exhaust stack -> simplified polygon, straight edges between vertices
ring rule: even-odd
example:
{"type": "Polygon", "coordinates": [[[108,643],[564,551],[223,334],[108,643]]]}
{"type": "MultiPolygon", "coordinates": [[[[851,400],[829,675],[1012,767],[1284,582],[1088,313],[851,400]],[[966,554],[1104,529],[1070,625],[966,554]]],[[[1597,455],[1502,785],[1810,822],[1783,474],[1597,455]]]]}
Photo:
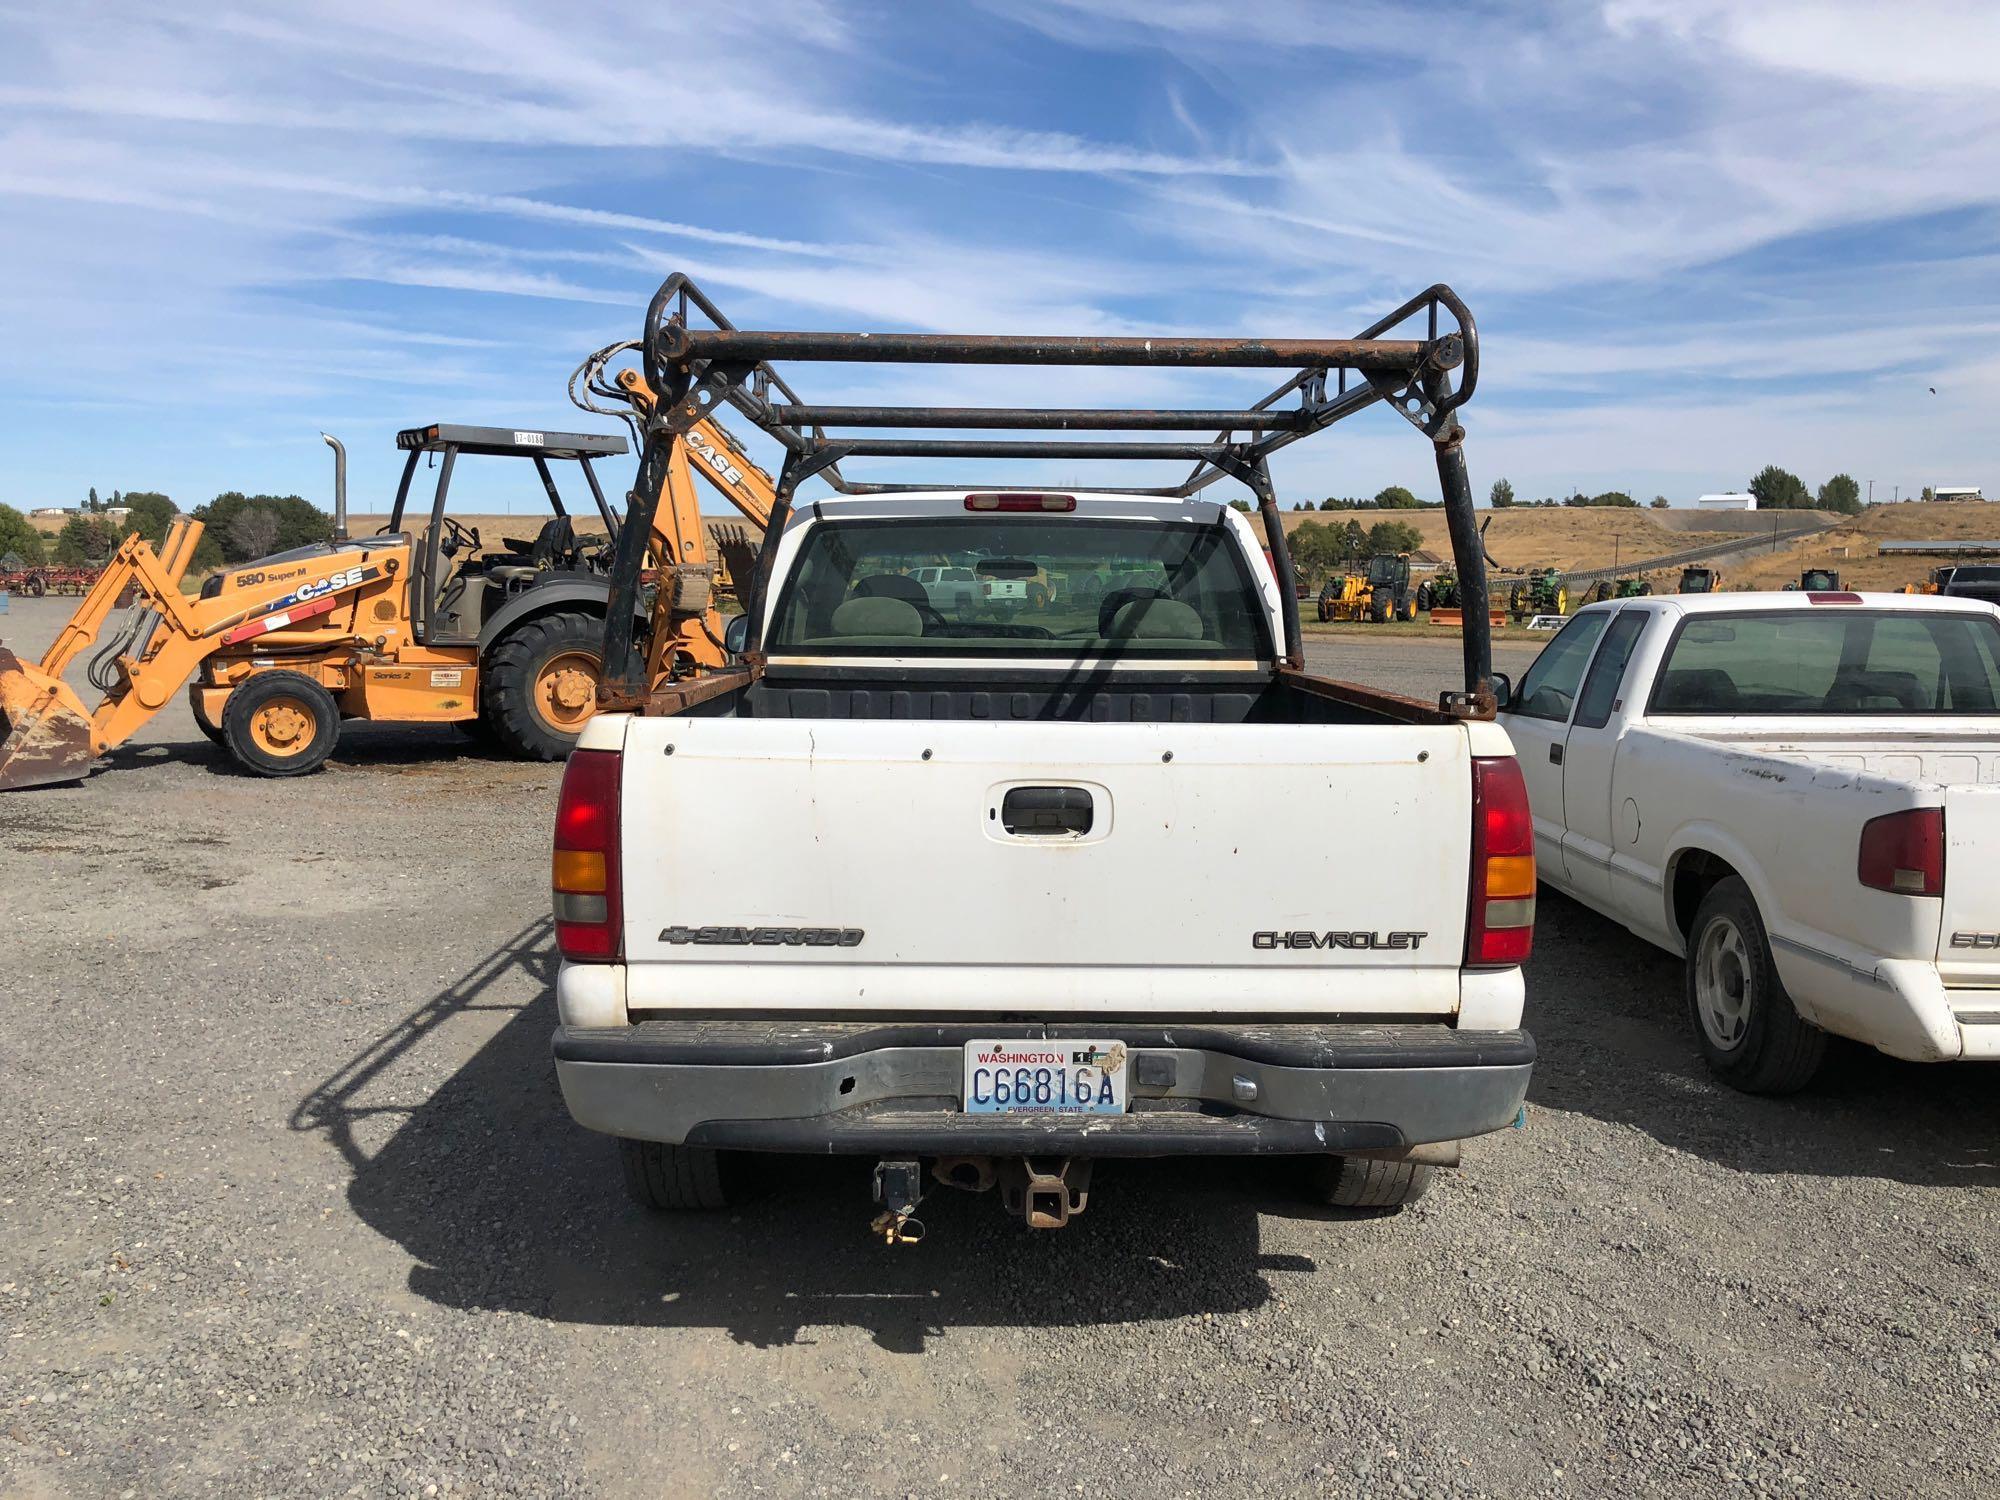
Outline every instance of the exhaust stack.
{"type": "Polygon", "coordinates": [[[346,493],[346,454],[344,446],[337,438],[322,432],[322,440],[333,450],[335,463],[333,540],[337,543],[348,541],[346,493]]]}

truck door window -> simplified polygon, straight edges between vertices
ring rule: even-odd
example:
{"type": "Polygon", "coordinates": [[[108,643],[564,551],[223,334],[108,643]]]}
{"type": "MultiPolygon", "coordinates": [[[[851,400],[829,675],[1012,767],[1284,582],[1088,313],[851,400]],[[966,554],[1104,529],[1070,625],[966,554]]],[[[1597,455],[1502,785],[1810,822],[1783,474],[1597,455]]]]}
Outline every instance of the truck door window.
{"type": "Polygon", "coordinates": [[[1515,696],[1516,702],[1511,711],[1525,716],[1558,722],[1567,722],[1592,651],[1611,617],[1607,612],[1579,614],[1550,641],[1527,671],[1515,696]]]}
{"type": "Polygon", "coordinates": [[[1600,728],[1608,723],[1635,646],[1651,616],[1651,611],[1628,607],[1618,612],[1604,635],[1603,642],[1592,662],[1578,701],[1574,727],[1600,728]]]}

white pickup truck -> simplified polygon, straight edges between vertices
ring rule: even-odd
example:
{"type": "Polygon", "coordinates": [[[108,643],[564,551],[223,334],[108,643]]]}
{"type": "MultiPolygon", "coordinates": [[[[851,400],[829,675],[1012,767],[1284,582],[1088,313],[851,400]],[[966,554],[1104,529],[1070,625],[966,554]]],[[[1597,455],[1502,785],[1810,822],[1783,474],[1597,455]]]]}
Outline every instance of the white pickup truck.
{"type": "Polygon", "coordinates": [[[1517,1121],[1535,1052],[1520,1020],[1535,887],[1525,788],[1501,728],[1286,667],[1280,592],[1256,535],[1221,500],[936,491],[817,499],[783,519],[747,667],[691,683],[676,712],[603,712],[589,722],[563,782],[554,860],[559,1084],[576,1121],[621,1139],[629,1186],[653,1208],[719,1206],[738,1152],[872,1155],[891,1173],[884,1199],[906,1220],[920,1159],[953,1186],[1001,1186],[1008,1208],[1047,1228],[1081,1209],[1091,1160],[1138,1156],[1287,1154],[1317,1162],[1320,1190],[1338,1204],[1392,1206],[1419,1195],[1464,1140],[1517,1121]],[[926,560],[968,553],[1020,576],[1148,577],[1161,585],[1041,595],[1003,618],[955,619],[937,607],[917,575],[926,560]]]}
{"type": "Polygon", "coordinates": [[[1540,878],[1686,960],[1685,998],[1697,1044],[1718,1076],[1747,1091],[1778,1093],[1804,1088],[1820,1065],[1829,1032],[1917,1061],[2000,1059],[2000,609],[1968,599],[1838,592],[1694,595],[1603,603],[1579,612],[1502,698],[1502,720],[1517,748],[1530,791],[1540,878]]]}

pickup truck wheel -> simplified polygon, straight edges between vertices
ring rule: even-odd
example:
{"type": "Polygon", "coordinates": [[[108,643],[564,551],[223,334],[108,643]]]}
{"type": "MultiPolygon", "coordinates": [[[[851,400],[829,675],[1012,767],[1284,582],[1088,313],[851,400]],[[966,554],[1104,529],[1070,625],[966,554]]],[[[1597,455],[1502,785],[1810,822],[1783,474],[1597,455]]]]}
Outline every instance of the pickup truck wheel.
{"type": "Polygon", "coordinates": [[[1698,909],[1689,938],[1685,985],[1686,1001],[1698,1045],[1710,1069],[1723,1081],[1750,1094],[1790,1094],[1807,1086],[1819,1070],[1826,1052],[1828,1034],[1799,1017],[1777,972],[1761,916],[1746,884],[1733,875],[1712,886],[1698,909]]]}
{"type": "Polygon", "coordinates": [[[621,1138],[619,1143],[627,1192],[638,1205],[656,1211],[718,1210],[728,1205],[721,1152],[711,1149],[621,1138]]]}
{"type": "Polygon", "coordinates": [[[1428,1164],[1345,1156],[1315,1158],[1310,1181],[1313,1198],[1337,1207],[1394,1210],[1422,1198],[1435,1181],[1437,1167],[1428,1164]]]}

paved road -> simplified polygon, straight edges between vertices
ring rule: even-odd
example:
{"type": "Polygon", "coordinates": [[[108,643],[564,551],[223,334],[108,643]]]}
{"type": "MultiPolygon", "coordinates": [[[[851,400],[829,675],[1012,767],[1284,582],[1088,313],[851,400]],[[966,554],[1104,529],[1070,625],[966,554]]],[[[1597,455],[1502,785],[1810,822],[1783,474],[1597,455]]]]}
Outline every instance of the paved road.
{"type": "Polygon", "coordinates": [[[373,1495],[1378,1495],[1995,1494],[2000,1482],[1991,1436],[2000,1383],[1995,1074],[1853,1061],[1818,1094],[1787,1102],[1744,1099],[1707,1082],[1678,1013],[1676,965],[1563,900],[1545,896],[1528,1011],[1543,1048],[1526,1129],[1474,1144],[1464,1170],[1402,1216],[1363,1220],[1308,1207],[1284,1165],[1138,1164],[1100,1170],[1087,1215],[1057,1236],[1017,1230],[988,1198],[934,1198],[925,1246],[891,1251],[868,1240],[865,1163],[780,1162],[755,1200],[717,1217],[663,1222],[625,1204],[608,1144],[571,1126],[554,1089],[543,863],[556,771],[477,758],[450,732],[365,731],[322,774],[291,784],[233,776],[190,726],[171,723],[85,784],[0,798],[0,906],[9,918],[0,1086],[0,1494],[33,1496],[373,1495]]]}

